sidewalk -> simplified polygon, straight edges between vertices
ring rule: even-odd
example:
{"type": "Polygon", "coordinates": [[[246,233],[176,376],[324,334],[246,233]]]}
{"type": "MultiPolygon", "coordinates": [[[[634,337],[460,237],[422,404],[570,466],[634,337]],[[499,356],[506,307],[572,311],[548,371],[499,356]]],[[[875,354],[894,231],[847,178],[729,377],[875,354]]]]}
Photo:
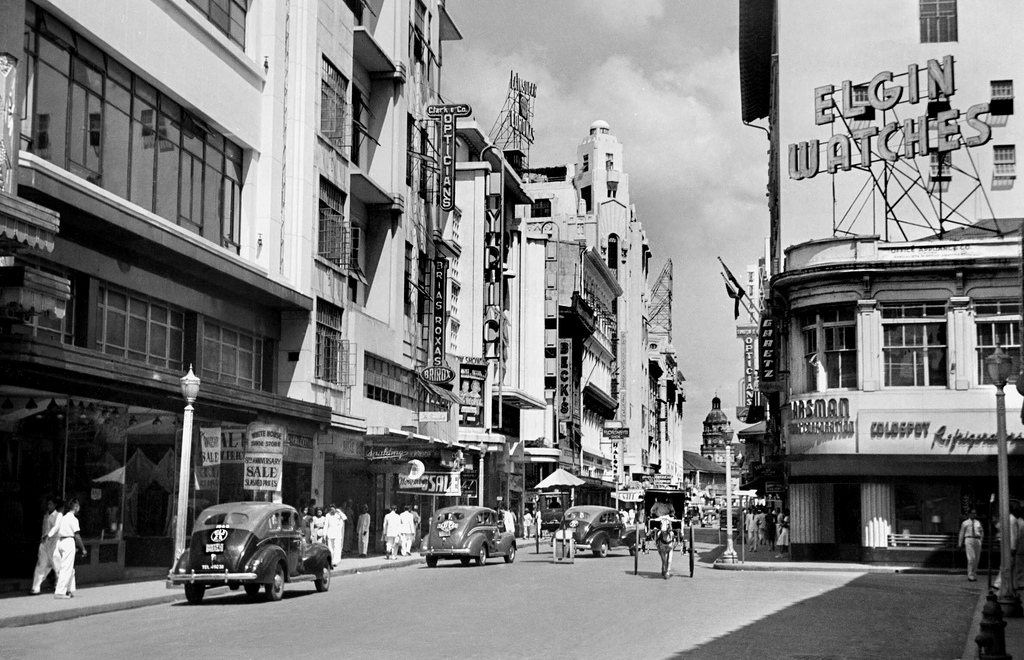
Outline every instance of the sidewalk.
{"type": "MultiPolygon", "coordinates": [[[[25,626],[71,619],[85,616],[184,600],[184,590],[180,588],[168,588],[165,581],[166,571],[160,579],[112,584],[82,586],[76,591],[75,598],[67,600],[54,599],[52,592],[35,595],[12,596],[0,599],[0,628],[25,626]]],[[[414,553],[410,556],[395,560],[387,560],[383,555],[366,557],[344,557],[338,569],[332,570],[332,578],[357,573],[392,569],[416,565],[424,561],[420,554],[414,553]]],[[[226,586],[209,589],[208,594],[215,596],[229,592],[226,586]]]]}

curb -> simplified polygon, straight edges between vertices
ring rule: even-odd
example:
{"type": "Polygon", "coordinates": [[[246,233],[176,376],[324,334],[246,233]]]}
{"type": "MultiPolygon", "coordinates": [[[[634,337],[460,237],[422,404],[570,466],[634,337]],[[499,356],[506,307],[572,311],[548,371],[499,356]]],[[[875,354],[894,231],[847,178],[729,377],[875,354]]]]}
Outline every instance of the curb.
{"type": "Polygon", "coordinates": [[[783,564],[753,562],[726,564],[717,561],[710,566],[715,570],[738,571],[783,572],[826,572],[857,573],[884,573],[930,575],[955,575],[964,573],[953,569],[933,569],[913,567],[863,565],[853,564],[848,566],[792,563],[783,564]]]}
{"type": "MultiPolygon", "coordinates": [[[[185,600],[184,591],[174,587],[168,587],[169,591],[166,595],[132,599],[116,602],[47,611],[38,613],[12,616],[0,618],[0,629],[20,627],[57,622],[99,614],[120,611],[176,602],[185,600]]],[[[363,573],[376,572],[424,564],[425,560],[421,557],[417,557],[357,568],[349,568],[335,569],[331,571],[332,578],[363,573]]],[[[220,586],[207,590],[208,595],[222,595],[228,592],[227,586],[220,586]]]]}
{"type": "Polygon", "coordinates": [[[972,660],[978,657],[979,648],[976,643],[975,638],[980,631],[980,623],[982,619],[982,611],[987,599],[988,594],[988,590],[983,590],[974,611],[971,622],[965,642],[964,650],[960,660],[972,660]]]}

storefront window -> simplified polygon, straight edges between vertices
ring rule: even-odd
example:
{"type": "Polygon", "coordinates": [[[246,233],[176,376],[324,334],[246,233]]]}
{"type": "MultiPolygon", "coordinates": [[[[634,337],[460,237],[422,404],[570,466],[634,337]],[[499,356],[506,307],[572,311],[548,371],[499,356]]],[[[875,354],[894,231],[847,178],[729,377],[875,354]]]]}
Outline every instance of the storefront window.
{"type": "Polygon", "coordinates": [[[941,303],[907,303],[882,306],[884,371],[885,386],[945,387],[947,383],[947,327],[945,305],[941,303]]]}
{"type": "Polygon", "coordinates": [[[895,486],[896,518],[892,533],[897,536],[904,535],[935,534],[953,534],[957,532],[962,518],[962,488],[960,484],[903,484],[895,486]]]}
{"type": "Polygon", "coordinates": [[[985,359],[994,353],[997,347],[1002,347],[1003,351],[1012,359],[1012,365],[1010,381],[1015,382],[1020,369],[1020,346],[1019,325],[1021,321],[1020,304],[1015,301],[978,301],[975,306],[977,339],[977,355],[978,383],[983,384],[993,384],[985,366],[985,359]]]}

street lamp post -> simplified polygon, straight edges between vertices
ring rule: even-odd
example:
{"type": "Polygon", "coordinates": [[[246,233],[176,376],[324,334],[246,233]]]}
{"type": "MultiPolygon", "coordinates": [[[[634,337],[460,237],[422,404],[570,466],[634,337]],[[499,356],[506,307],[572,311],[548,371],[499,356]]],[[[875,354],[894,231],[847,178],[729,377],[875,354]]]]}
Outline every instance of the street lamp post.
{"type": "Polygon", "coordinates": [[[733,543],[733,527],[732,502],[733,498],[732,491],[732,447],[733,431],[724,429],[721,433],[726,449],[726,459],[725,463],[726,473],[726,511],[727,533],[727,547],[720,559],[721,563],[725,563],[730,564],[737,563],[738,559],[733,543]]]}
{"type": "Polygon", "coordinates": [[[1013,532],[1010,523],[1008,461],[1006,426],[1005,396],[1004,389],[1012,369],[1012,359],[998,346],[994,353],[985,359],[987,372],[996,388],[996,400],[998,463],[997,470],[1000,529],[1001,533],[1000,548],[1000,583],[997,599],[1005,616],[1019,617],[1024,615],[1019,597],[1014,587],[1011,565],[1011,550],[1010,539],[1013,532]]]}
{"type": "Polygon", "coordinates": [[[200,380],[193,372],[191,364],[188,373],[180,379],[181,392],[186,402],[184,413],[182,435],[182,444],[179,471],[178,492],[175,537],[175,550],[174,557],[175,563],[184,551],[187,525],[189,481],[191,474],[192,427],[194,410],[193,404],[199,394],[200,380]]]}

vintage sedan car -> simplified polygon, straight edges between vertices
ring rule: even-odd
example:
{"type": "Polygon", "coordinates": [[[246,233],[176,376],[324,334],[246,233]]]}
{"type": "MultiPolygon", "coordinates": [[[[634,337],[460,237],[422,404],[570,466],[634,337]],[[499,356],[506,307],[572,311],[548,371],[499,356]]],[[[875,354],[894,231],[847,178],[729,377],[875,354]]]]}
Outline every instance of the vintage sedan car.
{"type": "Polygon", "coordinates": [[[435,567],[440,559],[460,559],[464,566],[473,561],[478,565],[484,564],[489,557],[502,556],[506,563],[513,563],[516,553],[516,541],[513,532],[504,530],[497,512],[489,508],[473,506],[455,506],[437,510],[430,522],[426,548],[420,549],[429,567],[435,567]]]}
{"type": "MultiPolygon", "coordinates": [[[[609,507],[599,506],[574,506],[565,511],[562,522],[565,530],[564,537],[572,537],[575,541],[577,551],[591,550],[595,556],[606,557],[610,548],[625,547],[629,549],[630,555],[636,554],[636,528],[628,528],[621,520],[617,510],[609,507]]],[[[555,532],[552,542],[563,537],[563,531],[560,529],[555,532]]]]}
{"type": "Polygon", "coordinates": [[[168,577],[169,585],[184,585],[187,601],[192,604],[200,603],[208,587],[226,585],[234,590],[242,586],[249,598],[256,598],[262,586],[269,600],[277,601],[282,598],[285,582],[313,579],[316,591],[327,591],[330,585],[332,561],[329,549],[321,543],[306,543],[300,529],[299,513],[289,505],[258,502],[238,502],[215,505],[202,511],[196,519],[189,546],[178,560],[168,577]]]}

